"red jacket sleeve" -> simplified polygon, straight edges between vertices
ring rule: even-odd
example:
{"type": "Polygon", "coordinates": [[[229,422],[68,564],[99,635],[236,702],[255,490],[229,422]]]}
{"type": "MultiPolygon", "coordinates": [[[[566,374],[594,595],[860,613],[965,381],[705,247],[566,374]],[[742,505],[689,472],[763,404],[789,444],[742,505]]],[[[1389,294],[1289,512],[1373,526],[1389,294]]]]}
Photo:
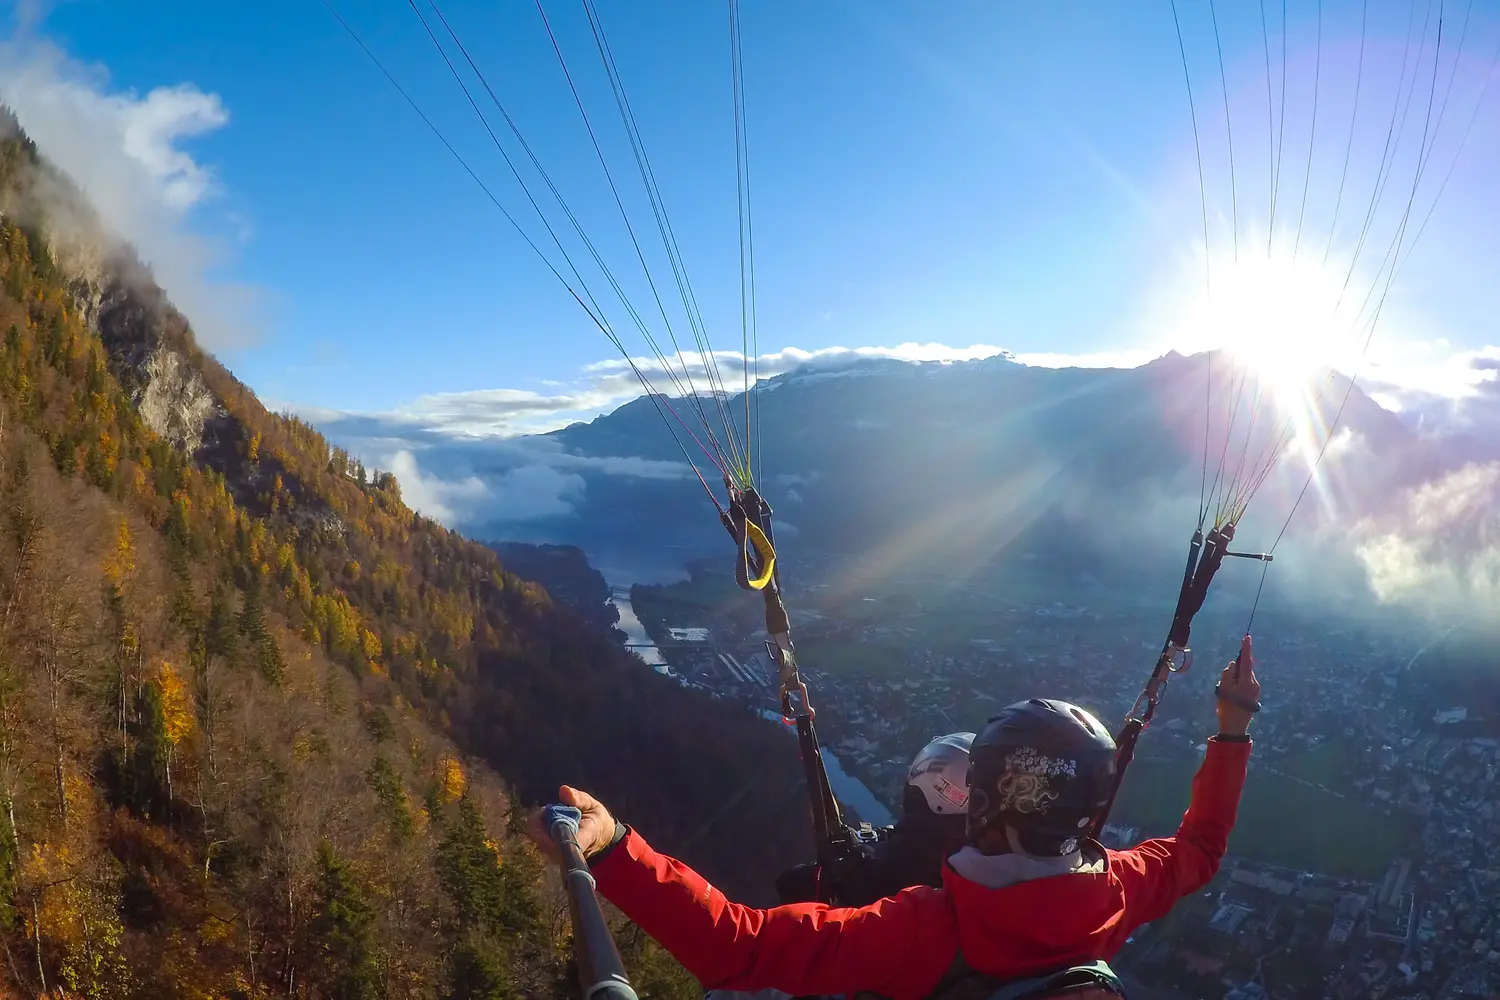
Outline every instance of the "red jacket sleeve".
{"type": "Polygon", "coordinates": [[[735,903],[686,865],[655,851],[633,829],[593,869],[599,891],[670,953],[708,989],[754,990],[776,989],[793,994],[849,993],[865,990],[886,992],[912,975],[912,955],[912,949],[936,949],[939,964],[950,960],[953,946],[953,913],[941,891],[921,886],[856,910],[805,902],[761,910],[735,903]]]}
{"type": "Polygon", "coordinates": [[[1193,781],[1191,802],[1175,837],[1148,840],[1131,850],[1111,853],[1111,865],[1124,887],[1125,903],[1124,919],[1131,929],[1164,916],[1178,900],[1207,884],[1217,872],[1236,818],[1251,749],[1250,742],[1209,740],[1204,760],[1193,781]]]}

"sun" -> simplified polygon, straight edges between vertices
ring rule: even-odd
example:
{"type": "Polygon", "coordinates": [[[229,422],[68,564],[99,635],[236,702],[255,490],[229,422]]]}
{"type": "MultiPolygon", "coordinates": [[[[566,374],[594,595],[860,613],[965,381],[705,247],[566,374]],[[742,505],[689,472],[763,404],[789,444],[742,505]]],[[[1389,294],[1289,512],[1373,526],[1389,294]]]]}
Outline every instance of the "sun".
{"type": "Polygon", "coordinates": [[[1344,369],[1357,360],[1362,333],[1357,295],[1334,265],[1326,265],[1315,256],[1276,251],[1255,253],[1242,248],[1239,257],[1214,261],[1206,289],[1201,284],[1191,322],[1205,346],[1221,348],[1258,376],[1281,403],[1289,405],[1302,400],[1325,378],[1329,369],[1344,369]]]}

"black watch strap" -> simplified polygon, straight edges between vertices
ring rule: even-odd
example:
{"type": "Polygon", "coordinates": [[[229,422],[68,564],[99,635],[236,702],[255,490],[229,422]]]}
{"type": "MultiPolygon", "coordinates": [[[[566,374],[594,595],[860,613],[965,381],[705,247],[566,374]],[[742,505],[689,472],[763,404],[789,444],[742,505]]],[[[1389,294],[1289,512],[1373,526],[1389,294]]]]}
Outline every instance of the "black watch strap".
{"type": "Polygon", "coordinates": [[[614,835],[608,845],[586,858],[587,863],[592,867],[605,859],[627,835],[628,829],[625,824],[617,820],[614,835]]]}

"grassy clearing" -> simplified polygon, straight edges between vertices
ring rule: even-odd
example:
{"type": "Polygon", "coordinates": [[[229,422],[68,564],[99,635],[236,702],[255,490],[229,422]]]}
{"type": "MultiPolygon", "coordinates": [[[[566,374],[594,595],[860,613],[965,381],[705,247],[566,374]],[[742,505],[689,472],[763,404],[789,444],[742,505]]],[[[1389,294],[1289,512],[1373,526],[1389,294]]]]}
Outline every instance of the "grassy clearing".
{"type": "MultiPolygon", "coordinates": [[[[1251,767],[1240,809],[1239,820],[1230,841],[1229,851],[1256,860],[1349,877],[1378,878],[1394,857],[1410,849],[1420,836],[1420,820],[1404,815],[1389,815],[1354,800],[1341,798],[1275,774],[1251,767]]],[[[1141,827],[1145,836],[1171,835],[1179,824],[1190,797],[1191,779],[1198,766],[1194,761],[1137,760],[1130,768],[1114,814],[1116,819],[1141,827]]]]}
{"type": "Polygon", "coordinates": [[[908,679],[907,654],[902,645],[891,643],[850,641],[846,639],[821,640],[810,639],[798,644],[798,660],[806,666],[840,676],[879,679],[887,678],[908,679]]]}
{"type": "Polygon", "coordinates": [[[1289,756],[1277,764],[1278,769],[1309,782],[1332,787],[1339,787],[1343,763],[1343,753],[1340,747],[1332,743],[1325,743],[1313,750],[1289,756]]]}

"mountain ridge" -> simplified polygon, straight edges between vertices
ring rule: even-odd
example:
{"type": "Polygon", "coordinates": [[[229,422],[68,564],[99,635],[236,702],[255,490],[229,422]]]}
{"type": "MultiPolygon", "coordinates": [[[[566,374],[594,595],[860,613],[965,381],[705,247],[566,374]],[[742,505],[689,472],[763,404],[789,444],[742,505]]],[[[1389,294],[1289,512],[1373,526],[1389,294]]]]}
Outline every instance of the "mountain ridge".
{"type": "MultiPolygon", "coordinates": [[[[794,751],[764,722],[654,675],[484,548],[407,508],[394,475],[371,472],[299,419],[267,413],[250,390],[198,346],[190,325],[124,242],[103,232],[84,201],[6,114],[0,115],[0,498],[8,526],[0,545],[0,603],[5,603],[0,792],[12,821],[0,842],[0,938],[32,964],[9,969],[18,989],[37,992],[58,981],[86,996],[260,995],[297,988],[317,997],[434,996],[462,988],[567,996],[566,954],[539,922],[557,885],[514,832],[519,800],[547,798],[564,779],[593,788],[665,846],[676,846],[741,895],[766,897],[772,873],[802,856],[808,833],[785,810],[783,788],[799,779],[794,751]],[[13,725],[51,718],[50,764],[14,756],[13,725]],[[725,805],[723,787],[750,778],[749,760],[761,777],[710,839],[686,840],[725,805]],[[88,866],[87,897],[57,886],[58,849],[88,866]],[[51,650],[89,650],[76,664],[51,650]],[[201,932],[206,907],[220,929],[201,932]],[[317,959],[332,939],[345,951],[317,959]]],[[[626,950],[665,995],[690,996],[690,980],[637,936],[626,950]]]]}
{"type": "MultiPolygon", "coordinates": [[[[1071,534],[1090,544],[1104,523],[1126,523],[1143,544],[1125,546],[1121,562],[1128,564],[1169,543],[1174,554],[1190,532],[1200,494],[1203,453],[1205,368],[1215,372],[1214,451],[1218,452],[1236,395],[1242,415],[1268,390],[1249,379],[1237,394],[1231,388],[1232,370],[1219,355],[1168,353],[1139,368],[1033,368],[1004,355],[971,361],[921,363],[869,358],[832,369],[812,365],[768,380],[759,390],[761,488],[784,524],[783,540],[791,551],[839,559],[916,528],[1001,552],[1019,543],[1012,525],[1055,522],[1059,540],[1071,534]]],[[[678,545],[691,557],[722,555],[723,536],[697,483],[685,473],[676,479],[621,476],[579,468],[585,484],[569,515],[486,527],[491,535],[578,545],[591,553],[632,534],[645,549],[678,545]]],[[[1332,373],[1312,409],[1312,420],[1379,439],[1393,471],[1368,463],[1354,469],[1367,493],[1442,462],[1413,431],[1343,377],[1332,373]]],[[[599,466],[610,459],[683,462],[682,451],[664,426],[653,401],[641,396],[602,416],[528,440],[599,466]]],[[[1285,465],[1253,507],[1247,531],[1286,513],[1300,483],[1298,470],[1285,465]]],[[[1237,428],[1224,456],[1228,475],[1246,452],[1237,428]]],[[[671,399],[683,419],[696,419],[695,403],[671,399]]],[[[954,548],[941,538],[931,563],[943,563],[954,548]]],[[[722,406],[738,418],[744,399],[735,393],[722,406]]],[[[1273,421],[1262,414],[1251,433],[1262,436],[1273,421]]],[[[1318,520],[1313,513],[1300,516],[1293,533],[1318,520]]],[[[1110,557],[1110,545],[1095,545],[1099,559],[1110,557]]],[[[717,403],[704,406],[717,427],[717,403]]]]}

